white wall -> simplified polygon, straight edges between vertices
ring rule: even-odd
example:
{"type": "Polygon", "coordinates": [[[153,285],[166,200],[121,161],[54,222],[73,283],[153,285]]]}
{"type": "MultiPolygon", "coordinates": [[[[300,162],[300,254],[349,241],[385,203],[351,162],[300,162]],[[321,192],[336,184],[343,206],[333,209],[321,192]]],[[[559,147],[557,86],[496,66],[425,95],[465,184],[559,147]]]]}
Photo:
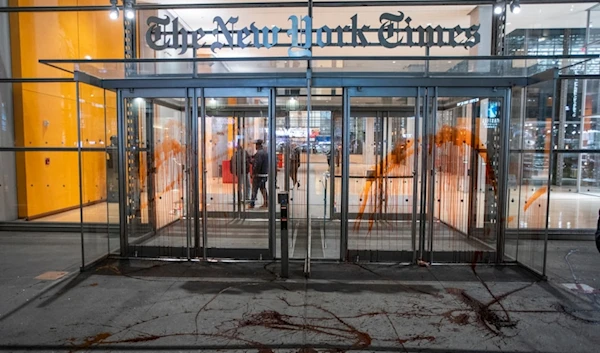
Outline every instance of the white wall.
{"type": "MultiPolygon", "coordinates": [[[[17,216],[16,168],[14,152],[0,152],[0,221],[16,220],[17,216]]],[[[14,124],[12,104],[12,84],[8,83],[0,83],[0,147],[10,147],[14,146],[14,124]]],[[[11,67],[9,25],[8,13],[0,13],[0,78],[6,78],[11,76],[11,67]]],[[[7,7],[7,0],[0,0],[0,7],[7,7]]]]}

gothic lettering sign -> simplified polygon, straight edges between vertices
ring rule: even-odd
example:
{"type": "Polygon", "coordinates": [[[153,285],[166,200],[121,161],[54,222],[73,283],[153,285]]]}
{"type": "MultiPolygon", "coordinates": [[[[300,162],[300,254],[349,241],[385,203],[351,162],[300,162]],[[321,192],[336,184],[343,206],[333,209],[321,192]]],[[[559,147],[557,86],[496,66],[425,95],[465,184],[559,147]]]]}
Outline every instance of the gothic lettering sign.
{"type": "Polygon", "coordinates": [[[253,21],[249,26],[236,28],[239,17],[230,17],[226,20],[218,16],[213,19],[215,26],[212,30],[200,28],[190,31],[181,26],[178,18],[170,18],[148,17],[147,22],[149,27],[145,36],[148,44],[152,50],[179,49],[181,55],[191,49],[210,48],[213,53],[226,48],[270,48],[276,46],[289,46],[288,52],[289,56],[311,56],[311,47],[316,46],[321,48],[329,46],[352,47],[382,46],[391,49],[402,47],[457,47],[472,48],[480,42],[479,25],[467,27],[456,26],[452,28],[436,27],[411,26],[412,19],[401,12],[397,14],[385,13],[379,17],[380,27],[372,30],[370,25],[360,25],[356,14],[350,18],[352,24],[333,28],[326,26],[314,29],[311,16],[289,16],[290,28],[285,30],[276,26],[268,27],[257,27],[253,21]],[[283,43],[279,43],[280,34],[289,38],[283,43]]]}

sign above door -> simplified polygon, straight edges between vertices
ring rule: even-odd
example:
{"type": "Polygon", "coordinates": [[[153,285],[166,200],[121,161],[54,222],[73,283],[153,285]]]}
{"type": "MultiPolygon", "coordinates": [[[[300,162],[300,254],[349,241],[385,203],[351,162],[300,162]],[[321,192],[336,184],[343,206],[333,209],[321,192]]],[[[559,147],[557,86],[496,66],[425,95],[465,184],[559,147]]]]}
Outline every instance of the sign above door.
{"type": "Polygon", "coordinates": [[[225,21],[221,16],[214,17],[215,28],[209,29],[199,28],[191,31],[183,27],[178,18],[163,18],[152,16],[147,19],[148,29],[145,34],[147,42],[151,49],[158,51],[168,49],[179,49],[181,55],[190,50],[209,48],[214,53],[225,48],[271,48],[275,46],[289,46],[288,55],[295,57],[311,57],[314,45],[321,48],[330,46],[353,47],[381,46],[391,49],[402,47],[456,47],[461,46],[468,50],[480,42],[479,24],[468,27],[457,26],[449,28],[428,25],[415,27],[411,26],[412,19],[401,12],[397,14],[384,13],[379,16],[380,27],[373,29],[368,25],[359,26],[357,13],[351,17],[351,24],[332,28],[327,25],[314,29],[311,16],[289,16],[290,29],[284,30],[276,26],[258,28],[254,22],[248,26],[235,29],[240,17],[230,17],[225,21]],[[286,43],[279,43],[279,34],[287,35],[289,39],[286,43]],[[374,33],[378,34],[376,40],[369,40],[374,33]]]}

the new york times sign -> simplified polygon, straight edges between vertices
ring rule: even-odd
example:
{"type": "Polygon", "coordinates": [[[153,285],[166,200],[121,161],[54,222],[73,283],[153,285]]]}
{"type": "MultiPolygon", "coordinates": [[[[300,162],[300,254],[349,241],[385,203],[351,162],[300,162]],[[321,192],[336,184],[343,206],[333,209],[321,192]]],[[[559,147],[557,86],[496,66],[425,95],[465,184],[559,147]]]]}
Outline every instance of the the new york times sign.
{"type": "Polygon", "coordinates": [[[214,17],[215,28],[211,29],[199,28],[191,32],[181,27],[178,19],[150,17],[146,20],[149,27],[146,33],[147,44],[154,50],[163,50],[171,48],[180,49],[180,55],[191,49],[210,48],[212,52],[225,48],[268,48],[284,45],[279,43],[279,34],[286,34],[289,39],[285,45],[289,45],[288,54],[292,56],[311,56],[310,48],[316,45],[322,48],[328,46],[351,47],[379,45],[391,49],[401,47],[454,47],[461,46],[467,49],[477,45],[480,41],[479,26],[444,28],[440,26],[411,27],[412,19],[399,12],[398,14],[384,13],[379,18],[381,26],[377,29],[372,29],[367,25],[358,26],[358,15],[351,16],[351,25],[333,27],[323,26],[314,30],[311,16],[298,17],[294,15],[289,17],[290,29],[285,31],[276,26],[259,28],[253,23],[246,27],[236,28],[238,17],[231,17],[226,21],[220,17],[214,17]],[[371,42],[366,38],[373,32],[377,33],[377,42],[371,42]],[[212,39],[211,44],[207,44],[207,39],[212,39]]]}

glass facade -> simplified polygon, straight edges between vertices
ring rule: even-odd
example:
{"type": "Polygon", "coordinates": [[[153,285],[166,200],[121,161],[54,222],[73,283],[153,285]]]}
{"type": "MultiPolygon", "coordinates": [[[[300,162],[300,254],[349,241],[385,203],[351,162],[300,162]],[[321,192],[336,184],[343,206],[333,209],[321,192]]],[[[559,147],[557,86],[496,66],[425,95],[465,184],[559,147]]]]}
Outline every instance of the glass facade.
{"type": "Polygon", "coordinates": [[[594,4],[523,5],[522,17],[507,12],[505,27],[499,32],[492,5],[405,6],[401,9],[377,6],[312,7],[309,14],[307,7],[267,7],[258,12],[242,7],[168,9],[138,0],[134,18],[110,19],[110,2],[103,0],[60,0],[44,2],[17,0],[0,2],[12,11],[0,11],[0,98],[2,123],[0,131],[0,231],[14,229],[25,231],[53,230],[81,236],[82,266],[110,254],[144,257],[267,259],[284,257],[281,247],[285,240],[289,257],[303,260],[472,262],[516,261],[543,274],[545,270],[545,241],[550,237],[581,237],[596,227],[596,199],[600,194],[600,176],[594,167],[600,155],[600,80],[586,76],[598,74],[594,4]],[[414,36],[415,43],[399,45],[404,39],[399,33],[414,36]],[[287,218],[281,210],[281,196],[287,196],[287,218]],[[550,20],[533,20],[542,11],[550,20]],[[169,25],[151,27],[159,18],[169,25]],[[503,33],[501,46],[492,39],[503,33]],[[51,12],[38,6],[55,6],[51,12]],[[492,57],[500,47],[503,55],[492,57]]]}

